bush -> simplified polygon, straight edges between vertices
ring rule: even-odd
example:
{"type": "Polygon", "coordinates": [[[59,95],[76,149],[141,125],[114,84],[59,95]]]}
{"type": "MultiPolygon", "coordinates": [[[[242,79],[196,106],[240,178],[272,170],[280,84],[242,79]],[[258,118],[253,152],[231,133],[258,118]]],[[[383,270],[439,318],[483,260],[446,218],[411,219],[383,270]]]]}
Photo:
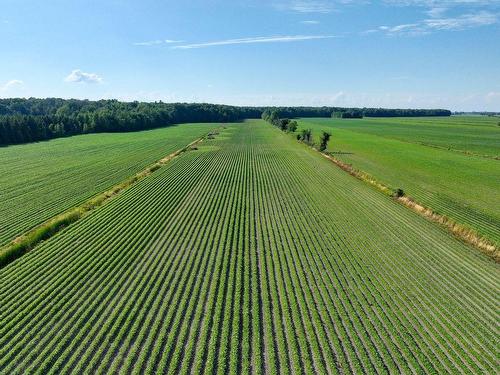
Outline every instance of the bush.
{"type": "Polygon", "coordinates": [[[404,190],[400,188],[394,190],[393,196],[397,198],[402,197],[405,195],[404,190]]]}

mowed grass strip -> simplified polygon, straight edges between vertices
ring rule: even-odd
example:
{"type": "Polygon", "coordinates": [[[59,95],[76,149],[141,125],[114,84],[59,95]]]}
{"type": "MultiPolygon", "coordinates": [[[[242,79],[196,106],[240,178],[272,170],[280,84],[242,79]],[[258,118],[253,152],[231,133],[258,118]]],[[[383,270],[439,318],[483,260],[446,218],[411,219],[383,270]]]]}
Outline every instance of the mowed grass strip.
{"type": "Polygon", "coordinates": [[[0,148],[0,247],[10,241],[47,220],[75,206],[121,182],[162,158],[205,134],[220,125],[216,124],[183,124],[148,131],[125,133],[106,133],[82,135],[23,145],[18,145],[0,148]]]}
{"type": "Polygon", "coordinates": [[[0,373],[42,372],[47,373],[232,373],[495,373],[497,362],[496,334],[498,318],[499,266],[441,229],[341,170],[315,152],[260,120],[226,127],[220,136],[177,158],[93,212],[0,271],[0,373]]]}

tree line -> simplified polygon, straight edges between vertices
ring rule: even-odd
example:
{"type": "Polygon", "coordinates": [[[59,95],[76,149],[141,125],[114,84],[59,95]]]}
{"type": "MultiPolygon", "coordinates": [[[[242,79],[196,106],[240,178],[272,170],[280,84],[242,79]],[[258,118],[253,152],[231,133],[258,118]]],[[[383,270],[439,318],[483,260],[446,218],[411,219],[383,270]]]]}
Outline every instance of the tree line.
{"type": "MultiPolygon", "coordinates": [[[[42,99],[32,98],[27,99],[14,98],[10,99],[0,99],[0,145],[24,143],[72,135],[99,132],[119,132],[145,130],[174,124],[194,122],[234,122],[249,118],[260,118],[265,111],[275,111],[279,119],[303,117],[330,117],[333,113],[359,111],[365,116],[449,116],[451,112],[444,110],[423,110],[370,108],[356,109],[329,107],[242,107],[202,103],[122,102],[115,100],[101,100],[97,101],[53,98],[42,99]]],[[[292,122],[282,126],[294,126],[293,121],[292,122]]]]}
{"type": "MultiPolygon", "coordinates": [[[[261,118],[266,121],[277,127],[281,130],[285,132],[296,132],[298,125],[297,121],[286,118],[280,118],[280,114],[279,110],[275,109],[267,109],[263,111],[261,118]]],[[[312,130],[310,129],[302,129],[302,131],[295,137],[300,141],[314,147],[315,146],[313,141],[312,130]]],[[[320,139],[319,150],[322,152],[326,150],[329,141],[331,137],[330,133],[323,131],[320,139]]]]}

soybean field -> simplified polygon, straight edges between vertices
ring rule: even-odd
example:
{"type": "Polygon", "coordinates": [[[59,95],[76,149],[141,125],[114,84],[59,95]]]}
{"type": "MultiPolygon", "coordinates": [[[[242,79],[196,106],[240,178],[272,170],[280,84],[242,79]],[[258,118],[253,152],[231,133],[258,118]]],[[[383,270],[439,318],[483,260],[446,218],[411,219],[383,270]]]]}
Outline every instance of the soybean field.
{"type": "MultiPolygon", "coordinates": [[[[498,372],[499,266],[488,257],[451,236],[448,232],[341,170],[317,152],[261,120],[226,125],[213,140],[207,138],[194,149],[184,153],[0,271],[0,374],[51,373],[113,373],[254,374],[437,373],[492,374],[498,372]]],[[[128,149],[142,156],[121,168],[135,168],[197,138],[208,129],[209,124],[183,133],[175,142],[169,143],[168,130],[164,129],[166,139],[141,148],[126,142],[128,149]]],[[[60,200],[57,210],[68,204],[60,200]]],[[[2,202],[2,213],[9,210],[2,202]]],[[[110,182],[101,176],[103,185],[110,182]]]]}
{"type": "Polygon", "coordinates": [[[153,130],[133,133],[111,133],[91,134],[42,142],[0,148],[0,198],[0,247],[17,236],[59,213],[76,205],[133,175],[152,163],[184,146],[193,140],[202,136],[218,125],[212,124],[185,124],[153,130]]]}

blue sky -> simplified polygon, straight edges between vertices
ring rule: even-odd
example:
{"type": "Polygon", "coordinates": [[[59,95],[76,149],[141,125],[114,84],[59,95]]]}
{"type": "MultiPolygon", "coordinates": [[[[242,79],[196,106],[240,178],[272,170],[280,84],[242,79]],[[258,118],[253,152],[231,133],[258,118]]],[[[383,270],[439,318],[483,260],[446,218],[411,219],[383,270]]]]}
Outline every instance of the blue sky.
{"type": "Polygon", "coordinates": [[[0,0],[0,97],[12,97],[117,98],[122,100],[211,102],[241,105],[318,105],[408,107],[442,107],[454,110],[500,110],[500,0],[387,0],[383,1],[329,0],[185,0],[181,1],[79,0],[0,0]]]}

